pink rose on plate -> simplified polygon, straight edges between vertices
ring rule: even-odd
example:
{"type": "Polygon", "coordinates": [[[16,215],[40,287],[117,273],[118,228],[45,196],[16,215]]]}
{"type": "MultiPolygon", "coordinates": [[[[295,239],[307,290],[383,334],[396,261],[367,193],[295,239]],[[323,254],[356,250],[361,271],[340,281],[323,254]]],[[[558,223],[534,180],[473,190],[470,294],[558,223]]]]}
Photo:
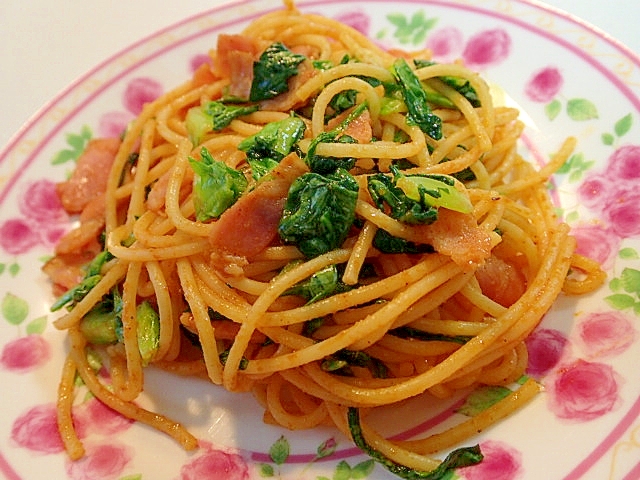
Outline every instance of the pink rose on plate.
{"type": "Polygon", "coordinates": [[[511,39],[506,31],[502,29],[492,29],[479,32],[472,36],[468,41],[462,54],[465,64],[472,69],[479,69],[498,64],[505,60],[509,55],[511,44],[511,39]]]}
{"type": "Polygon", "coordinates": [[[522,473],[522,467],[521,452],[502,442],[488,440],[480,444],[481,451],[484,457],[481,462],[473,466],[457,469],[456,473],[461,475],[467,480],[513,480],[519,477],[522,473]]]}
{"type": "Polygon", "coordinates": [[[68,216],[64,210],[57,194],[56,185],[53,181],[46,179],[42,179],[29,184],[20,199],[19,204],[19,210],[24,216],[33,220],[39,223],[47,223],[64,222],[68,220],[68,216]]]}
{"type": "Polygon", "coordinates": [[[7,253],[11,255],[19,255],[27,252],[32,248],[39,244],[40,240],[40,236],[31,223],[22,218],[13,218],[4,222],[0,227],[0,247],[7,253]]]}
{"type": "Polygon", "coordinates": [[[51,349],[49,344],[40,334],[31,334],[17,339],[10,342],[5,345],[0,356],[0,364],[6,369],[18,373],[25,373],[46,363],[51,358],[51,349]]]}
{"type": "Polygon", "coordinates": [[[11,432],[11,440],[21,447],[37,452],[50,454],[62,452],[64,448],[58,429],[56,415],[56,405],[52,403],[48,404],[37,405],[31,408],[14,421],[11,432]]]}
{"type": "Polygon", "coordinates": [[[607,228],[600,224],[583,224],[572,227],[571,233],[575,238],[577,242],[576,252],[597,262],[605,268],[610,267],[619,249],[621,239],[609,228],[607,228]]]}
{"type": "Polygon", "coordinates": [[[368,35],[370,27],[370,17],[365,13],[361,11],[356,10],[342,13],[334,17],[336,20],[353,28],[361,33],[366,36],[368,35]]]}
{"type": "Polygon", "coordinates": [[[133,421],[123,416],[119,413],[109,407],[96,398],[92,398],[77,406],[74,411],[74,421],[77,425],[79,430],[105,435],[113,435],[125,431],[132,425],[133,421]]]}
{"type": "Polygon", "coordinates": [[[179,478],[181,480],[199,480],[203,479],[212,480],[247,480],[249,477],[248,468],[245,460],[239,455],[234,453],[230,453],[210,447],[207,447],[204,453],[193,458],[182,467],[179,478]]]}
{"type": "Polygon", "coordinates": [[[98,131],[101,137],[120,137],[126,130],[130,122],[135,118],[133,114],[129,112],[119,111],[114,111],[103,114],[100,118],[98,126],[98,131]]]}
{"type": "Polygon", "coordinates": [[[553,379],[545,383],[549,396],[549,406],[557,417],[573,421],[584,422],[600,417],[613,410],[620,403],[618,376],[611,366],[602,363],[588,362],[580,359],[559,369],[553,379]]]}
{"type": "Polygon", "coordinates": [[[609,157],[608,161],[607,176],[613,180],[619,180],[632,181],[636,182],[640,180],[640,145],[626,145],[619,148],[609,157]]]}
{"type": "Polygon", "coordinates": [[[152,78],[144,77],[140,77],[130,81],[125,90],[123,97],[123,104],[128,111],[135,115],[140,114],[145,104],[153,101],[163,94],[163,88],[161,84],[152,78]]]}
{"type": "Polygon", "coordinates": [[[75,461],[69,461],[67,464],[67,473],[69,477],[74,480],[94,480],[98,479],[105,480],[115,479],[119,478],[126,467],[132,459],[132,454],[129,448],[123,445],[117,444],[111,441],[107,444],[96,445],[87,447],[85,456],[79,460],[75,461]]]}
{"type": "Polygon", "coordinates": [[[637,332],[632,323],[621,312],[615,311],[592,313],[586,316],[578,325],[578,338],[590,357],[609,357],[617,355],[626,350],[637,339],[637,332]]]}
{"type": "Polygon", "coordinates": [[[531,101],[545,103],[551,101],[559,91],[561,89],[563,82],[563,78],[558,68],[552,67],[546,67],[534,74],[528,81],[525,87],[525,94],[531,101]]]}
{"type": "Polygon", "coordinates": [[[587,176],[577,189],[577,197],[581,204],[588,208],[592,209],[599,210],[607,195],[610,189],[611,181],[600,174],[592,174],[587,176]]]}
{"type": "Polygon", "coordinates": [[[638,235],[640,235],[640,203],[640,192],[635,184],[624,187],[613,188],[601,213],[604,220],[609,223],[612,232],[622,238],[626,238],[638,235]]]}
{"type": "Polygon", "coordinates": [[[453,60],[455,56],[457,56],[462,49],[464,42],[464,37],[462,31],[456,27],[452,26],[448,26],[437,30],[430,34],[427,40],[426,46],[431,52],[434,58],[440,61],[453,60]]]}
{"type": "Polygon", "coordinates": [[[197,54],[190,59],[189,64],[190,71],[193,73],[201,66],[205,64],[213,64],[210,56],[206,54],[197,54]]]}
{"type": "Polygon", "coordinates": [[[529,359],[527,373],[534,377],[539,378],[549,373],[561,360],[569,346],[569,342],[562,332],[554,329],[541,328],[534,331],[525,341],[528,351],[529,359]]]}

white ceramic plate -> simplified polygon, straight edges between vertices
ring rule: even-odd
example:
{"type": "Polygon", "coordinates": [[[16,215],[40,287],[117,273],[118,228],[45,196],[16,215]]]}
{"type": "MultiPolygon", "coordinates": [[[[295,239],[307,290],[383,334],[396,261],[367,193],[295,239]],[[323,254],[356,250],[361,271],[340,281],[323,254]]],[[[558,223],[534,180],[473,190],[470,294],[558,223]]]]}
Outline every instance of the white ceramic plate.
{"type": "MultiPolygon", "coordinates": [[[[610,275],[605,286],[587,298],[562,298],[547,315],[529,343],[531,358],[530,374],[545,384],[545,392],[525,409],[477,438],[487,458],[481,465],[456,471],[457,477],[470,479],[640,479],[640,384],[637,367],[640,356],[640,192],[640,60],[618,44],[572,19],[525,1],[474,0],[334,1],[297,2],[301,10],[321,13],[349,23],[386,45],[410,49],[429,46],[440,61],[462,57],[495,85],[499,100],[519,106],[528,125],[522,148],[534,162],[542,162],[568,134],[578,137],[578,150],[552,184],[559,211],[572,226],[582,252],[601,261],[610,275]]],[[[143,479],[196,478],[237,480],[250,478],[379,479],[396,478],[358,452],[347,439],[329,428],[295,433],[261,424],[261,410],[249,395],[230,394],[209,384],[150,370],[142,403],[182,421],[202,440],[204,447],[188,455],[165,436],[112,415],[90,397],[75,410],[90,455],[76,464],[67,462],[54,426],[53,404],[65,349],[64,335],[54,329],[48,307],[53,298],[40,268],[69,222],[54,199],[52,187],[73,168],[73,160],[89,137],[102,135],[131,119],[147,96],[154,96],[184,81],[221,32],[237,31],[258,15],[281,5],[279,0],[250,0],[206,12],[173,26],[119,53],[87,74],[47,105],[0,154],[0,472],[8,479],[64,478],[143,479]]],[[[454,413],[456,405],[422,402],[389,414],[391,429],[400,436],[440,428],[454,413]]]]}

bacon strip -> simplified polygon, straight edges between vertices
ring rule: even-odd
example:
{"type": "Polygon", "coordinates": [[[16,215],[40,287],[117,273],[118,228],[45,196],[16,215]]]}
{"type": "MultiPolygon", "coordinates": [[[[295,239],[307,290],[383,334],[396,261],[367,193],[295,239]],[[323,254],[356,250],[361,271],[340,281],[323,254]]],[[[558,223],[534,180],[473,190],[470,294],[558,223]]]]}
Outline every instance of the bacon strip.
{"type": "Polygon", "coordinates": [[[299,176],[308,171],[308,166],[293,152],[283,159],[279,164],[269,175],[270,179],[260,182],[255,189],[241,197],[235,204],[222,214],[218,220],[213,224],[209,237],[210,244],[218,252],[238,257],[252,258],[272,243],[277,236],[277,230],[289,189],[293,181],[299,176]]]}

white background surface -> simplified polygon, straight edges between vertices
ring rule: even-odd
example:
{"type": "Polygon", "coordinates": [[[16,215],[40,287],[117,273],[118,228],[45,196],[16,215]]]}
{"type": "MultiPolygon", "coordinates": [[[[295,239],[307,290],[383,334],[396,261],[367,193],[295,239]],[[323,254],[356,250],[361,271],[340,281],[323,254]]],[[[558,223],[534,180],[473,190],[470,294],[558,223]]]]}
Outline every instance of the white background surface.
{"type": "MultiPolygon", "coordinates": [[[[36,111],[82,74],[127,46],[169,25],[226,2],[213,0],[102,0],[27,0],[19,1],[1,0],[0,5],[0,149],[36,111]]],[[[548,3],[592,24],[628,46],[635,54],[640,54],[640,36],[637,31],[640,20],[640,0],[549,0],[548,3]]]]}

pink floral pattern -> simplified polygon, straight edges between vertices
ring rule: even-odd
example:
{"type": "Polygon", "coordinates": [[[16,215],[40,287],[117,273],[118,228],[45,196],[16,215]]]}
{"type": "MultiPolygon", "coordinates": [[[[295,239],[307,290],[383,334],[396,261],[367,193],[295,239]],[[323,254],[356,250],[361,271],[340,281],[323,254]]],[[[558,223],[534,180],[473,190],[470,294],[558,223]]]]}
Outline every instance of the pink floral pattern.
{"type": "Polygon", "coordinates": [[[640,145],[631,144],[618,147],[608,159],[606,164],[601,171],[590,173],[577,190],[578,199],[586,206],[597,212],[613,234],[621,238],[625,238],[640,235],[640,211],[638,207],[640,199],[640,192],[637,187],[640,177],[640,145]]]}
{"type": "Polygon", "coordinates": [[[534,73],[525,86],[525,94],[531,101],[545,103],[551,101],[557,94],[560,90],[564,81],[561,73],[559,69],[555,67],[546,67],[534,73]]]}
{"type": "Polygon", "coordinates": [[[505,30],[500,28],[478,31],[465,41],[464,33],[457,26],[447,26],[435,30],[428,38],[425,46],[431,51],[434,60],[441,62],[449,62],[461,58],[467,66],[475,70],[483,70],[498,65],[506,60],[511,50],[511,38],[505,30]]]}
{"type": "Polygon", "coordinates": [[[26,253],[38,245],[50,248],[59,240],[68,228],[68,217],[61,205],[56,192],[55,183],[47,179],[30,182],[22,192],[18,200],[18,208],[22,216],[8,219],[0,225],[0,246],[7,254],[18,255],[26,253]]]}
{"type": "Polygon", "coordinates": [[[88,433],[106,436],[112,436],[125,431],[132,425],[133,421],[123,416],[95,398],[91,398],[74,409],[74,422],[78,428],[88,433]]]}
{"type": "Polygon", "coordinates": [[[606,227],[599,223],[589,223],[587,224],[579,224],[572,227],[571,233],[577,241],[576,252],[580,254],[596,261],[606,269],[611,267],[620,248],[621,238],[610,228],[606,227]]]}
{"type": "Polygon", "coordinates": [[[529,356],[529,360],[527,373],[536,378],[540,378],[544,376],[548,373],[560,362],[569,346],[569,341],[563,333],[555,329],[541,328],[532,333],[526,340],[529,356]]]}
{"type": "Polygon", "coordinates": [[[368,36],[370,32],[370,28],[371,20],[368,14],[364,12],[355,10],[357,11],[352,11],[344,12],[334,17],[338,21],[350,26],[364,35],[368,36]]]}
{"type": "Polygon", "coordinates": [[[86,448],[85,456],[81,459],[74,462],[68,461],[66,470],[70,479],[75,480],[114,480],[120,477],[123,472],[132,459],[132,451],[127,447],[114,442],[110,442],[105,444],[91,445],[86,448]]]}
{"type": "Polygon", "coordinates": [[[559,418],[577,422],[583,422],[592,420],[612,411],[620,402],[620,379],[611,366],[601,363],[584,361],[579,359],[560,368],[550,380],[544,383],[549,390],[549,400],[550,408],[559,418]]]}
{"type": "Polygon", "coordinates": [[[454,26],[447,26],[435,31],[428,37],[426,46],[431,52],[434,58],[441,62],[453,61],[457,55],[461,52],[464,46],[464,35],[460,29],[454,26]]]}
{"type": "Polygon", "coordinates": [[[129,122],[135,118],[142,110],[144,104],[151,102],[164,93],[164,89],[160,82],[155,79],[144,77],[133,78],[126,86],[122,98],[122,104],[125,110],[123,111],[111,111],[104,114],[100,117],[98,124],[98,131],[100,136],[107,137],[116,137],[121,135],[125,130],[129,122]]]}
{"type": "Polygon", "coordinates": [[[468,67],[475,70],[481,70],[490,66],[494,66],[504,61],[509,56],[511,45],[511,38],[505,30],[501,29],[492,29],[479,32],[472,36],[468,41],[462,53],[462,57],[468,67]]]}
{"type": "Polygon", "coordinates": [[[56,416],[56,407],[54,403],[37,405],[28,410],[14,421],[11,433],[11,440],[17,445],[32,451],[42,453],[59,453],[63,451],[64,447],[58,430],[56,416]]]}
{"type": "Polygon", "coordinates": [[[48,342],[39,334],[32,334],[14,340],[6,344],[3,348],[0,357],[0,365],[6,369],[18,373],[27,373],[44,364],[51,358],[51,348],[48,342]]]}
{"type": "Polygon", "coordinates": [[[615,311],[589,313],[577,324],[577,340],[581,343],[589,358],[607,358],[622,354],[626,350],[635,342],[638,336],[638,332],[632,323],[623,313],[615,311]]]}
{"type": "Polygon", "coordinates": [[[523,472],[521,459],[522,453],[502,442],[491,440],[481,442],[480,447],[484,457],[483,461],[479,464],[458,470],[465,480],[514,480],[520,477],[523,472]]]}
{"type": "Polygon", "coordinates": [[[181,480],[200,480],[205,478],[209,480],[248,480],[249,474],[247,463],[241,456],[236,453],[224,451],[207,446],[202,451],[182,467],[179,478],[181,480]]]}

